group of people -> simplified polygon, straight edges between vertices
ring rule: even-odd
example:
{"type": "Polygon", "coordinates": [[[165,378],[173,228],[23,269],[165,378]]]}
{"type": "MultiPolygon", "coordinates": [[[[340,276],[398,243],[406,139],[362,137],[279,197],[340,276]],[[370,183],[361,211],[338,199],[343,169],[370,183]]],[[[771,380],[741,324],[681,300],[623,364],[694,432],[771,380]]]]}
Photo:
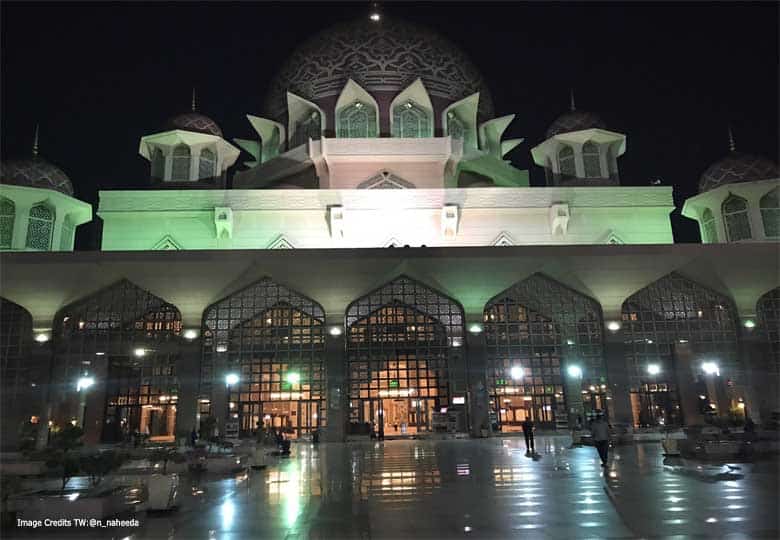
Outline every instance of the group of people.
{"type": "MultiPolygon", "coordinates": [[[[597,411],[596,416],[590,423],[590,429],[593,441],[600,458],[602,467],[607,467],[610,436],[610,427],[604,415],[601,411],[597,411]]],[[[524,436],[527,456],[532,456],[536,455],[534,436],[535,425],[529,416],[521,424],[524,436]]],[[[581,429],[581,419],[578,418],[578,425],[581,429]]]]}

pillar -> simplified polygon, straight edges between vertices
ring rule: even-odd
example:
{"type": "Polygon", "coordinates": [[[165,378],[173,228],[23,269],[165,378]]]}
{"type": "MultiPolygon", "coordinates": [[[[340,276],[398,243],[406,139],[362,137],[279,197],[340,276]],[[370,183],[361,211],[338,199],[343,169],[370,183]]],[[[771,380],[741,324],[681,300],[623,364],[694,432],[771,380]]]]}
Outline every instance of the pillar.
{"type": "Polygon", "coordinates": [[[780,387],[777,370],[770,345],[764,332],[754,330],[743,333],[739,345],[739,360],[744,376],[740,378],[742,382],[739,389],[745,401],[747,415],[757,423],[768,420],[771,416],[771,412],[780,408],[780,387]]]}
{"type": "MultiPolygon", "coordinates": [[[[466,378],[468,419],[468,424],[467,428],[472,436],[480,436],[481,429],[491,430],[491,424],[489,420],[489,392],[487,386],[487,358],[484,335],[481,331],[477,333],[467,331],[465,340],[466,344],[464,357],[466,378]]],[[[471,325],[466,325],[468,330],[471,325]]]]}
{"type": "Polygon", "coordinates": [[[611,403],[611,422],[615,424],[621,424],[633,426],[634,422],[630,399],[630,380],[627,362],[625,356],[622,332],[607,332],[605,336],[604,349],[604,354],[609,392],[608,397],[611,403]]]}
{"type": "Polygon", "coordinates": [[[687,426],[704,424],[704,419],[700,409],[699,387],[698,380],[694,376],[696,367],[695,362],[696,359],[689,343],[676,343],[673,345],[674,367],[675,377],[682,414],[682,418],[683,424],[687,426]]]}
{"type": "Polygon", "coordinates": [[[323,361],[325,366],[326,381],[327,426],[323,431],[321,439],[324,442],[344,442],[346,435],[347,424],[349,420],[349,409],[347,405],[348,393],[348,382],[346,370],[345,343],[346,345],[343,324],[335,324],[330,328],[337,328],[342,331],[336,335],[326,332],[325,341],[325,356],[323,361]]]}
{"type": "Polygon", "coordinates": [[[178,346],[179,355],[176,365],[176,371],[178,383],[178,393],[175,434],[177,442],[182,438],[188,439],[193,427],[199,430],[198,419],[198,405],[200,385],[200,367],[202,352],[202,342],[200,337],[192,340],[182,339],[178,346]]]}

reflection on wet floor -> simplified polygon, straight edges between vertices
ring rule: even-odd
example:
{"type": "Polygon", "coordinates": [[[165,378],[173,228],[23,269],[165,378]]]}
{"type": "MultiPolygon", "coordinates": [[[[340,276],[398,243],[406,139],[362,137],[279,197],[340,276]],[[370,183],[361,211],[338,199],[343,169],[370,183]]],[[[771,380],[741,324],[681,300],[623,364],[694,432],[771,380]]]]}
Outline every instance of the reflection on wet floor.
{"type": "Polygon", "coordinates": [[[522,439],[504,439],[432,441],[415,440],[344,444],[295,444],[290,459],[274,458],[266,469],[223,478],[209,474],[182,477],[181,509],[173,513],[148,515],[139,530],[129,531],[133,538],[203,538],[224,539],[263,538],[466,538],[548,538],[690,536],[745,538],[778,538],[777,463],[708,465],[663,459],[659,444],[620,446],[611,452],[609,468],[603,469],[593,447],[569,448],[566,437],[541,437],[537,442],[537,459],[526,455],[522,439]]]}

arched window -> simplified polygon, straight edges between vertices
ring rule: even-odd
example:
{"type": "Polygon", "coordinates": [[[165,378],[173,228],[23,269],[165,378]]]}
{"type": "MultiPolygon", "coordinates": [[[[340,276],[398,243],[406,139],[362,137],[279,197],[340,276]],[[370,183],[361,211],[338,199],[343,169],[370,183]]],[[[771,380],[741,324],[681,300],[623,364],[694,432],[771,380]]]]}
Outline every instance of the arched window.
{"type": "Polygon", "coordinates": [[[431,116],[427,111],[410,100],[395,107],[393,111],[393,136],[404,138],[423,138],[432,136],[432,127],[431,116]]]}
{"type": "Polygon", "coordinates": [[[765,236],[769,238],[773,238],[780,237],[780,198],[778,188],[774,188],[760,198],[760,208],[762,220],[764,228],[765,236]]]}
{"type": "Polygon", "coordinates": [[[183,144],[180,144],[173,149],[173,157],[171,181],[190,181],[190,157],[191,155],[189,147],[183,144]]]}
{"type": "Polygon", "coordinates": [[[747,201],[742,198],[732,194],[722,203],[722,210],[725,226],[728,241],[732,242],[751,238],[751,232],[747,201]]]}
{"type": "Polygon", "coordinates": [[[54,211],[44,204],[39,204],[31,208],[29,215],[29,219],[26,243],[27,248],[39,250],[49,250],[51,247],[55,216],[54,211]]]}
{"type": "Polygon", "coordinates": [[[709,243],[718,243],[718,238],[714,215],[711,210],[707,208],[702,214],[701,223],[702,234],[704,242],[709,243]]]}
{"type": "Polygon", "coordinates": [[[342,108],[337,113],[337,137],[344,138],[368,138],[377,136],[377,130],[376,111],[373,106],[356,100],[355,102],[342,108]]]}
{"type": "Polygon", "coordinates": [[[453,112],[447,112],[447,134],[454,139],[465,140],[466,128],[464,124],[457,115],[453,112]]]}
{"type": "Polygon", "coordinates": [[[600,163],[599,148],[595,143],[588,141],[582,146],[584,169],[586,178],[598,178],[602,176],[600,163]]]}
{"type": "Polygon", "coordinates": [[[563,146],[558,153],[558,158],[560,175],[566,177],[576,177],[576,169],[573,149],[569,146],[563,146]]]}
{"type": "Polygon", "coordinates": [[[161,149],[157,148],[153,148],[151,155],[151,178],[157,180],[163,180],[165,173],[165,157],[161,149]]]}
{"type": "Polygon", "coordinates": [[[296,122],[292,140],[291,143],[291,147],[294,148],[307,143],[309,139],[318,140],[321,138],[321,118],[319,112],[315,110],[310,113],[307,117],[303,118],[296,122]]]}
{"type": "Polygon", "coordinates": [[[216,156],[214,152],[207,148],[201,150],[199,161],[199,171],[198,178],[201,179],[211,178],[216,176],[216,156]]]}
{"type": "Polygon", "coordinates": [[[32,326],[32,317],[26,309],[4,298],[0,298],[0,368],[0,397],[3,410],[4,422],[11,422],[10,418],[24,418],[20,413],[24,411],[27,419],[32,414],[39,414],[37,405],[30,399],[35,391],[34,382],[40,382],[45,375],[41,362],[29,354],[30,352],[33,331],[32,326]]]}
{"type": "Polygon", "coordinates": [[[0,249],[10,249],[12,246],[13,234],[15,215],[15,204],[9,199],[0,197],[0,249]]]}
{"type": "Polygon", "coordinates": [[[780,371],[780,286],[766,293],[758,300],[756,308],[760,327],[765,333],[767,339],[770,345],[774,361],[770,364],[771,368],[771,375],[775,377],[780,371]]]}

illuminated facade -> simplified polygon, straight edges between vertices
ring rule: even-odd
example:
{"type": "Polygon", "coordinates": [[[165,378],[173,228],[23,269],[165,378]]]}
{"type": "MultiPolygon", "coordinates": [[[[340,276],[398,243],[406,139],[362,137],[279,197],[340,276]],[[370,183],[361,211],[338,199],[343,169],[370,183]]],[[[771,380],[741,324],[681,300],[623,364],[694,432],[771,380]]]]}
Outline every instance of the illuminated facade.
{"type": "Polygon", "coordinates": [[[102,252],[26,253],[72,251],[75,227],[92,219],[90,207],[73,197],[73,186],[60,170],[38,159],[4,163],[0,199],[2,313],[0,317],[5,444],[13,444],[24,420],[56,429],[69,421],[85,425],[89,442],[116,442],[137,430],[160,442],[185,437],[207,416],[215,417],[222,435],[250,438],[260,428],[282,429],[296,439],[320,430],[325,440],[339,441],[375,430],[399,437],[440,432],[515,431],[526,417],[549,429],[565,429],[603,409],[614,421],[639,427],[702,422],[712,415],[762,418],[773,411],[778,369],[778,182],[776,165],[763,159],[730,156],[704,172],[701,193],[685,202],[684,215],[700,221],[705,245],[674,245],[669,214],[674,208],[671,186],[622,186],[619,159],[626,151],[626,135],[608,129],[601,117],[571,104],[530,151],[535,164],[545,170],[546,186],[536,187],[506,157],[524,140],[503,138],[515,115],[497,116],[483,77],[458,48],[427,29],[385,18],[376,24],[350,23],[319,34],[294,51],[271,85],[263,116],[247,115],[258,139],[228,142],[218,124],[193,107],[140,140],[139,153],[150,163],[148,189],[101,191],[97,213],[103,221],[102,252]],[[241,150],[250,158],[237,166],[241,150]]]}

